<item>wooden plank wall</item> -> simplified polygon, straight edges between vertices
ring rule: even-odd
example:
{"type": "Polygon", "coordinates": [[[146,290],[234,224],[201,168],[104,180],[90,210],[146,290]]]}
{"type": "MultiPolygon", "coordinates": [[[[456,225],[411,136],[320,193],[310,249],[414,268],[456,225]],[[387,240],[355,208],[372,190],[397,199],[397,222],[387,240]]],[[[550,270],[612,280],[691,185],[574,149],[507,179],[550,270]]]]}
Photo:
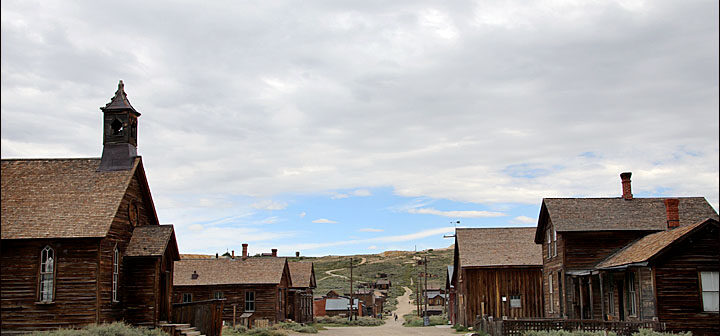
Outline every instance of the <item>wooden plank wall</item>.
{"type": "Polygon", "coordinates": [[[182,303],[182,299],[183,293],[191,293],[193,297],[193,301],[201,301],[213,299],[215,291],[221,291],[226,300],[224,304],[222,319],[231,324],[233,320],[233,305],[236,305],[236,322],[239,323],[239,316],[244,312],[245,306],[245,291],[255,291],[255,310],[250,319],[252,326],[257,319],[266,319],[273,323],[279,322],[278,315],[284,316],[284,311],[279,313],[277,304],[278,300],[277,294],[278,290],[278,285],[209,285],[207,286],[173,286],[173,303],[182,303]]]}
{"type": "Polygon", "coordinates": [[[484,314],[498,318],[505,316],[509,318],[540,317],[544,316],[543,309],[541,279],[542,270],[539,266],[534,268],[470,269],[464,270],[467,289],[465,312],[468,319],[467,323],[472,323],[475,316],[482,315],[484,306],[484,314]],[[510,308],[510,295],[521,295],[521,308],[510,308]],[[508,299],[504,303],[501,299],[502,295],[508,299]]]}
{"type": "Polygon", "coordinates": [[[132,258],[126,258],[125,263],[124,284],[122,300],[124,308],[124,317],[130,324],[151,325],[156,322],[155,317],[158,306],[158,301],[156,295],[156,287],[159,281],[157,278],[159,274],[158,270],[159,258],[155,257],[136,257],[132,258]]]}
{"type": "Polygon", "coordinates": [[[657,263],[655,267],[655,276],[658,316],[661,322],[667,323],[668,330],[675,331],[691,330],[694,335],[704,335],[708,334],[717,335],[720,328],[720,317],[717,312],[704,312],[701,299],[699,271],[718,271],[720,267],[720,256],[718,245],[720,239],[718,227],[709,224],[705,229],[695,233],[691,238],[671,248],[657,263]]]}
{"type": "Polygon", "coordinates": [[[43,240],[3,240],[0,270],[1,306],[1,330],[6,331],[25,331],[51,329],[61,327],[65,328],[84,325],[96,322],[96,292],[98,239],[59,239],[43,240]],[[38,284],[40,256],[41,250],[47,245],[51,246],[56,252],[56,269],[55,298],[53,304],[38,304],[38,284]]]}

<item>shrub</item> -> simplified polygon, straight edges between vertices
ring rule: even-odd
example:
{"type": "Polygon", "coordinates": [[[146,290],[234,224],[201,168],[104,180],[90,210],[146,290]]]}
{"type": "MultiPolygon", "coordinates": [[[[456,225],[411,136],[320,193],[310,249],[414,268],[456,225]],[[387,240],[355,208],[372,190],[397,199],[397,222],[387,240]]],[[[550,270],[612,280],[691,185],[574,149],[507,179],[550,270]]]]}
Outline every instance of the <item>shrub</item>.
{"type": "Polygon", "coordinates": [[[654,331],[650,329],[641,328],[638,332],[633,333],[632,336],[692,336],[692,333],[690,331],[686,332],[677,333],[667,332],[662,332],[654,331]]]}
{"type": "Polygon", "coordinates": [[[597,331],[593,332],[587,331],[579,331],[551,330],[547,330],[545,331],[528,331],[523,334],[525,336],[607,336],[617,336],[615,332],[607,332],[607,334],[603,331],[597,331]]]}
{"type": "Polygon", "coordinates": [[[347,317],[335,316],[323,316],[315,318],[316,323],[323,324],[337,325],[348,326],[378,326],[384,324],[385,322],[384,320],[378,319],[372,317],[366,316],[357,317],[357,320],[353,319],[351,322],[347,317]]]}
{"type": "Polygon", "coordinates": [[[62,329],[47,331],[34,332],[32,335],[37,336],[168,336],[166,333],[159,329],[150,329],[142,327],[136,327],[120,322],[116,322],[110,324],[90,325],[81,329],[62,329]]]}

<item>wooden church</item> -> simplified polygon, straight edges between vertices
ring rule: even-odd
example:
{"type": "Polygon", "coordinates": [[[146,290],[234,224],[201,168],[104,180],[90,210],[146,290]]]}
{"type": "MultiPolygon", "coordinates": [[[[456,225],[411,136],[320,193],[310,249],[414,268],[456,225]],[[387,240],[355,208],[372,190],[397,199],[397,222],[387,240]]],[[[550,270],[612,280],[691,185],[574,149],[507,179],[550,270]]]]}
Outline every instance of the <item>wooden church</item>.
{"type": "Polygon", "coordinates": [[[153,326],[170,319],[174,261],[180,260],[173,225],[160,225],[146,178],[141,157],[137,155],[137,134],[139,113],[130,105],[121,80],[117,92],[108,104],[101,108],[103,115],[103,150],[101,158],[35,159],[2,159],[1,271],[1,334],[48,329],[80,327],[84,325],[122,320],[132,324],[153,326]]]}

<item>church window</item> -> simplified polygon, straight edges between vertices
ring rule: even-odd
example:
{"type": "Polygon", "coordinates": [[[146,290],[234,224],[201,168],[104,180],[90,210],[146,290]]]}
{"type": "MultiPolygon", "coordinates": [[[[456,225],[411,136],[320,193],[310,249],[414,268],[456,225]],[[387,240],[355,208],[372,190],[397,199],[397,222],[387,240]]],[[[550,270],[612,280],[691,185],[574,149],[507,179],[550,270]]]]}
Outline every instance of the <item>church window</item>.
{"type": "Polygon", "coordinates": [[[39,298],[41,302],[52,302],[54,298],[55,260],[54,250],[50,246],[46,246],[41,252],[40,273],[40,281],[39,298]]]}

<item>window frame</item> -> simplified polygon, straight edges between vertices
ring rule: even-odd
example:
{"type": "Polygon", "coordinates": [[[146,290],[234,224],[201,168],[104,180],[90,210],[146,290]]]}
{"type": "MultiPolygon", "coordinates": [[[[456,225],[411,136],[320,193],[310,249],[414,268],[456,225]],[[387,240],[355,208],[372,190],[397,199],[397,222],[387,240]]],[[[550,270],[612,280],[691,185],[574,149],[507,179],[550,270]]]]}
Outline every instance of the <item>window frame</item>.
{"type": "Polygon", "coordinates": [[[119,302],[118,298],[119,284],[119,263],[120,265],[119,259],[120,253],[119,255],[119,250],[116,244],[113,250],[113,262],[112,285],[111,299],[114,304],[119,302]]]}
{"type": "Polygon", "coordinates": [[[182,303],[188,303],[193,302],[193,294],[191,293],[182,293],[182,303]]]}
{"type": "Polygon", "coordinates": [[[38,269],[38,278],[37,297],[38,303],[53,303],[55,299],[56,287],[57,255],[55,251],[50,245],[46,245],[41,250],[40,257],[40,261],[38,269]],[[51,251],[51,264],[52,270],[49,272],[43,269],[47,263],[47,259],[42,260],[45,255],[46,259],[51,251]],[[49,291],[44,291],[44,276],[50,276],[50,285],[51,287],[49,291]],[[46,298],[45,292],[49,292],[49,299],[46,298]]]}
{"type": "Polygon", "coordinates": [[[720,300],[720,272],[716,271],[698,271],[698,281],[701,306],[702,312],[707,313],[716,313],[714,314],[720,313],[720,309],[718,310],[706,310],[705,299],[704,300],[705,293],[716,293],[716,294],[720,300]],[[704,273],[715,274],[715,278],[718,279],[718,290],[705,290],[705,286],[703,286],[703,279],[702,274],[704,273]]]}
{"type": "Polygon", "coordinates": [[[245,291],[244,311],[247,312],[255,312],[256,308],[255,291],[245,291]],[[249,304],[253,304],[252,305],[250,309],[249,304]],[[252,296],[252,299],[249,298],[249,296],[252,296]]]}
{"type": "Polygon", "coordinates": [[[548,290],[549,296],[549,311],[550,313],[554,313],[554,297],[553,278],[553,274],[552,272],[548,274],[548,284],[549,292],[548,290]]]}
{"type": "Polygon", "coordinates": [[[213,294],[213,298],[217,300],[225,298],[224,297],[224,293],[221,291],[214,291],[213,294]]]}
{"type": "Polygon", "coordinates": [[[553,243],[552,241],[553,247],[553,257],[557,257],[558,254],[557,249],[557,232],[554,228],[553,231],[553,243]]]}
{"type": "Polygon", "coordinates": [[[637,316],[637,295],[635,283],[635,273],[631,271],[627,273],[627,288],[628,298],[627,302],[628,308],[628,316],[637,316]]]}
{"type": "Polygon", "coordinates": [[[551,259],[552,257],[552,244],[550,228],[549,229],[548,227],[546,236],[547,244],[547,259],[551,259]]]}

